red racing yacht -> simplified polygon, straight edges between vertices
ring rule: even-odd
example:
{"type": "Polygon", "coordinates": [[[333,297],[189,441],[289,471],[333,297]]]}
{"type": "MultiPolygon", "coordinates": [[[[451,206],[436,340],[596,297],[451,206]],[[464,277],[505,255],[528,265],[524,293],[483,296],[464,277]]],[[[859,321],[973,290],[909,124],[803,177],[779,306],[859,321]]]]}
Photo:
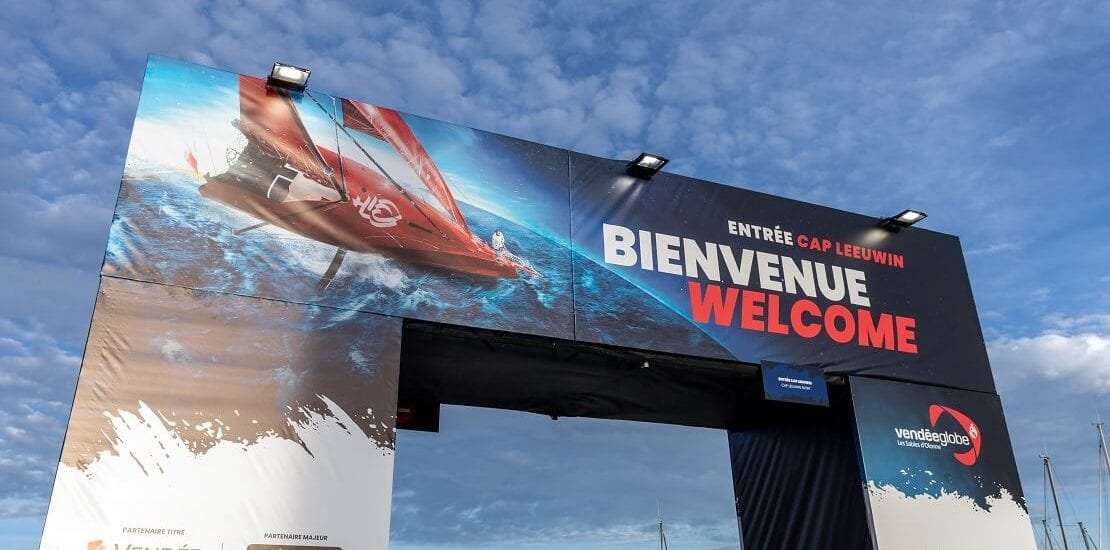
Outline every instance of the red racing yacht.
{"type": "Polygon", "coordinates": [[[442,174],[399,112],[342,98],[342,123],[309,92],[305,92],[334,122],[338,131],[346,133],[368,165],[314,143],[289,92],[268,88],[262,79],[239,77],[240,118],[233,123],[246,138],[246,147],[234,157],[225,173],[207,177],[199,189],[201,195],[258,218],[260,223],[236,231],[236,235],[266,225],[275,225],[301,236],[337,247],[337,253],[316,287],[322,291],[331,284],[348,251],[381,253],[398,260],[476,276],[502,278],[539,274],[528,262],[507,250],[501,232],[494,233],[492,246],[471,232],[442,174]],[[353,136],[352,131],[386,143],[399,156],[428,192],[416,194],[404,186],[353,136]]]}

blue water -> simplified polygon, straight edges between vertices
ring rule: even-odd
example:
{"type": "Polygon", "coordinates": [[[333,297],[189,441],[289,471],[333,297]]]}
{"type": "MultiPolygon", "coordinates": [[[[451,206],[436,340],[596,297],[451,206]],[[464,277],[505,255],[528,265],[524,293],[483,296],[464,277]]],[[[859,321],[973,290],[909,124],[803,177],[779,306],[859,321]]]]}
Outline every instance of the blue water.
{"type": "Polygon", "coordinates": [[[666,342],[681,341],[716,356],[728,354],[694,325],[628,281],[584,257],[575,258],[578,286],[572,293],[572,251],[566,244],[481,209],[461,202],[460,207],[473,232],[487,239],[498,227],[504,232],[509,250],[529,260],[542,275],[494,279],[470,276],[390,259],[387,255],[349,253],[330,288],[321,292],[314,288],[336,249],[270,226],[235,235],[233,231],[259,222],[254,218],[198,195],[196,180],[178,172],[131,165],[123,182],[106,254],[104,272],[112,275],[233,294],[246,295],[566,339],[574,338],[575,314],[582,329],[580,339],[650,349],[668,349],[666,342]],[[607,336],[607,327],[620,327],[621,342],[607,336]]]}

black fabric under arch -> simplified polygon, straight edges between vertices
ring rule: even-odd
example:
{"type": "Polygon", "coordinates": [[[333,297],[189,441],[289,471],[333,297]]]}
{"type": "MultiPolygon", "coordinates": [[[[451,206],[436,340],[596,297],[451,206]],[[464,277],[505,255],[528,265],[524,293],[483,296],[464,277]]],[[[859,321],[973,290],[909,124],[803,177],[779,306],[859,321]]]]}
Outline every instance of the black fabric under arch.
{"type": "Polygon", "coordinates": [[[830,409],[800,405],[785,405],[769,407],[754,426],[729,433],[729,439],[738,516],[744,550],[872,550],[866,508],[849,409],[841,395],[830,409]]]}

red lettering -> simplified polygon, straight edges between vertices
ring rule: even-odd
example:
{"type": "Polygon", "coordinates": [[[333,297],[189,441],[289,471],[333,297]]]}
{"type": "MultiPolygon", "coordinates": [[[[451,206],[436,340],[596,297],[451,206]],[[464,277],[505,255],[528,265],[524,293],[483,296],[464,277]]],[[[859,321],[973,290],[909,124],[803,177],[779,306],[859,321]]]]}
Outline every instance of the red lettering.
{"type": "Polygon", "coordinates": [[[754,291],[744,290],[741,296],[741,313],[740,327],[746,329],[760,331],[764,330],[765,322],[755,317],[764,315],[764,308],[762,304],[766,301],[766,294],[754,291]]]}
{"type": "Polygon", "coordinates": [[[896,316],[895,321],[897,336],[897,347],[898,351],[917,354],[918,350],[916,343],[915,326],[915,318],[896,316]]]}
{"type": "Polygon", "coordinates": [[[833,341],[843,344],[852,340],[855,332],[855,321],[850,311],[843,305],[836,304],[831,306],[826,310],[824,318],[824,325],[826,332],[833,341]],[[837,319],[843,320],[843,329],[837,326],[837,319]]]}
{"type": "Polygon", "coordinates": [[[800,299],[791,306],[790,319],[791,325],[795,333],[805,338],[812,338],[818,335],[821,330],[820,317],[821,319],[821,313],[820,309],[815,302],[807,299],[800,299]],[[818,322],[807,324],[803,315],[807,314],[817,320],[818,322]]]}
{"type": "Polygon", "coordinates": [[[737,288],[727,288],[723,296],[721,285],[707,284],[704,295],[701,290],[701,284],[691,280],[688,284],[688,291],[690,296],[692,316],[695,322],[707,324],[711,314],[716,324],[723,326],[728,326],[732,323],[738,292],[737,288]]]}
{"type": "Polygon", "coordinates": [[[860,346],[866,346],[891,350],[895,349],[894,326],[892,314],[884,313],[879,315],[878,323],[875,322],[869,310],[861,309],[858,312],[858,342],[860,346]]]}
{"type": "Polygon", "coordinates": [[[767,298],[768,302],[767,307],[767,331],[771,333],[780,334],[789,334],[788,326],[781,322],[780,307],[780,296],[769,292],[767,298]]]}
{"type": "MultiPolygon", "coordinates": [[[[722,285],[689,281],[688,286],[693,321],[707,325],[711,322],[721,326],[733,325],[739,306],[739,328],[782,335],[796,334],[802,338],[813,339],[823,332],[835,343],[844,344],[854,341],[860,346],[918,354],[915,318],[898,316],[888,313],[874,313],[868,309],[851,310],[844,305],[834,304],[823,310],[815,301],[803,298],[791,303],[788,314],[784,312],[783,297],[779,294],[729,287],[722,285]]],[[[810,246],[819,241],[806,237],[810,246]]],[[[852,253],[851,248],[844,248],[845,253],[852,253]]]]}

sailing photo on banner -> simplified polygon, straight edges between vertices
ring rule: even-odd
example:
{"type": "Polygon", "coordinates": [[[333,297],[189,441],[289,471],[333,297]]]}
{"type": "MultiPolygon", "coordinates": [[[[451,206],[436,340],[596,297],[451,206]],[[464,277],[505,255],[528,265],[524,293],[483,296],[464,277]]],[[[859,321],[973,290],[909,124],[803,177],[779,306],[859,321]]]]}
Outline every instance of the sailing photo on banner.
{"type": "Polygon", "coordinates": [[[390,109],[313,92],[294,94],[267,88],[263,80],[161,58],[150,59],[105,262],[104,274],[213,290],[436,320],[465,319],[468,324],[542,334],[571,336],[569,224],[566,151],[403,114],[390,109]]]}

